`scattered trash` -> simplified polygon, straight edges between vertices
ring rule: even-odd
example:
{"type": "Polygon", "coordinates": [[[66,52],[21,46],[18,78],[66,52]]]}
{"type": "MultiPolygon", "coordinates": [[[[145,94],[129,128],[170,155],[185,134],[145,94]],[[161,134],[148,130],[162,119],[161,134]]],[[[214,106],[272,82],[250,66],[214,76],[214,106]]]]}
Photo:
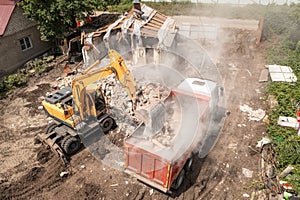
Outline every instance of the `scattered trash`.
{"type": "Polygon", "coordinates": [[[38,106],[38,110],[43,110],[43,106],[38,106]]]}
{"type": "Polygon", "coordinates": [[[64,73],[68,76],[68,75],[75,74],[75,72],[70,69],[69,66],[66,65],[62,68],[64,69],[64,73]]]}
{"type": "Polygon", "coordinates": [[[269,65],[265,66],[269,69],[269,73],[273,82],[296,82],[297,80],[297,78],[293,72],[293,71],[290,67],[286,66],[274,65],[269,65]]]}
{"type": "Polygon", "coordinates": [[[254,110],[250,107],[249,106],[244,104],[245,105],[240,105],[240,109],[243,113],[244,112],[248,113],[249,120],[258,121],[262,120],[263,119],[265,115],[265,111],[261,109],[255,110],[254,110]]]}
{"type": "Polygon", "coordinates": [[[258,141],[256,146],[257,148],[261,148],[265,145],[271,143],[271,139],[267,137],[263,137],[260,141],[258,141]]]}
{"type": "Polygon", "coordinates": [[[285,191],[292,193],[296,193],[296,192],[292,184],[291,184],[286,181],[281,181],[279,182],[281,186],[282,186],[285,191]]]}
{"type": "Polygon", "coordinates": [[[250,195],[246,193],[242,195],[244,196],[242,197],[249,198],[250,196],[250,195]]]}
{"type": "Polygon", "coordinates": [[[277,122],[280,125],[286,127],[298,128],[299,124],[297,121],[297,119],[292,117],[279,116],[279,118],[277,122]]]}
{"type": "Polygon", "coordinates": [[[273,108],[278,106],[278,102],[275,97],[274,95],[269,95],[268,98],[268,100],[270,108],[273,108]]]}
{"type": "Polygon", "coordinates": [[[112,187],[118,186],[118,184],[111,184],[113,185],[109,185],[112,187]]]}
{"type": "Polygon", "coordinates": [[[151,189],[149,191],[151,197],[152,195],[154,191],[155,190],[151,189]]]}
{"type": "Polygon", "coordinates": [[[126,186],[129,182],[127,181],[125,181],[126,186]]]}
{"type": "Polygon", "coordinates": [[[267,124],[271,123],[270,122],[269,117],[268,119],[268,115],[265,115],[264,119],[263,117],[263,122],[267,124]]]}
{"type": "Polygon", "coordinates": [[[293,169],[294,171],[294,167],[290,165],[287,167],[281,172],[280,177],[284,177],[288,175],[293,169]]]}
{"type": "Polygon", "coordinates": [[[290,198],[290,197],[294,196],[290,193],[286,192],[284,192],[284,199],[289,200],[290,198]]]}
{"type": "Polygon", "coordinates": [[[60,177],[64,177],[68,175],[70,173],[68,172],[64,171],[60,173],[60,177]]]}
{"type": "Polygon", "coordinates": [[[250,170],[245,168],[242,168],[242,173],[243,173],[245,177],[250,178],[252,178],[253,174],[253,171],[250,170]]]}

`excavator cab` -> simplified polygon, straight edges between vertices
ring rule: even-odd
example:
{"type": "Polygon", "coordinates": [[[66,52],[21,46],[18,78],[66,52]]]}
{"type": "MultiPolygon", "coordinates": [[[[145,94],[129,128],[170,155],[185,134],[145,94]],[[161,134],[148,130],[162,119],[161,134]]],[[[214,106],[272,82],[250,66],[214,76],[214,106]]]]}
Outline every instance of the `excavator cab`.
{"type": "Polygon", "coordinates": [[[84,119],[90,119],[91,117],[97,119],[99,119],[103,114],[107,112],[107,107],[105,99],[101,88],[95,84],[90,84],[92,85],[88,85],[83,91],[83,98],[84,98],[82,102],[84,102],[83,107],[83,111],[84,119]]]}

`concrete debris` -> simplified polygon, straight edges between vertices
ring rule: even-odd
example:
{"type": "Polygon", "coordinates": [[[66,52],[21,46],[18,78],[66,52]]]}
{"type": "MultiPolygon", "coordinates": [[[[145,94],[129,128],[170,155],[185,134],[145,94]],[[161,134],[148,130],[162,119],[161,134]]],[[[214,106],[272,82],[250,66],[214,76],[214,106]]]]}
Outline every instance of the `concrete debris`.
{"type": "Polygon", "coordinates": [[[60,89],[65,86],[71,86],[72,82],[75,77],[75,75],[70,75],[68,76],[64,77],[66,78],[60,78],[56,79],[56,80],[53,84],[52,82],[52,87],[55,89],[60,89]]]}
{"type": "Polygon", "coordinates": [[[245,168],[242,168],[242,172],[246,178],[252,178],[253,174],[253,171],[250,170],[245,168]]]}
{"type": "Polygon", "coordinates": [[[248,113],[248,116],[249,120],[254,121],[259,121],[263,119],[265,115],[265,111],[261,109],[255,110],[254,110],[250,107],[249,106],[244,104],[245,105],[240,105],[240,109],[243,113],[244,112],[248,113]]]}
{"type": "Polygon", "coordinates": [[[38,106],[38,110],[43,110],[43,106],[38,106]]]}
{"type": "MultiPolygon", "coordinates": [[[[155,105],[159,102],[162,101],[169,95],[170,91],[169,89],[159,84],[147,83],[140,82],[137,90],[135,102],[131,101],[126,92],[120,84],[116,82],[115,76],[109,76],[104,79],[102,79],[100,83],[108,104],[111,108],[112,115],[118,123],[118,128],[115,130],[118,132],[125,132],[125,136],[132,134],[139,124],[146,119],[150,117],[146,115],[157,115],[157,114],[149,112],[147,114],[146,110],[150,107],[155,105]],[[143,113],[141,110],[145,111],[144,117],[141,117],[143,113]],[[136,113],[141,115],[136,115],[136,113]],[[137,110],[141,111],[139,112],[137,110]]],[[[151,128],[156,130],[155,133],[162,129],[163,125],[155,128],[151,126],[151,128]]],[[[157,124],[155,120],[152,124],[157,124]]],[[[153,116],[152,119],[156,119],[153,116]]],[[[163,129],[167,131],[167,128],[163,129]]]]}
{"type": "Polygon", "coordinates": [[[256,146],[257,148],[261,148],[265,145],[271,143],[271,139],[266,137],[264,137],[259,141],[258,141],[256,146]]]}
{"type": "Polygon", "coordinates": [[[261,72],[259,79],[259,83],[263,82],[267,82],[268,81],[269,73],[268,69],[263,69],[261,72]]]}
{"type": "Polygon", "coordinates": [[[85,165],[81,165],[80,167],[81,169],[85,169],[85,165]]]}
{"type": "Polygon", "coordinates": [[[291,117],[279,116],[279,118],[277,122],[280,125],[286,127],[298,128],[299,127],[299,123],[298,123],[296,118],[291,117]]]}

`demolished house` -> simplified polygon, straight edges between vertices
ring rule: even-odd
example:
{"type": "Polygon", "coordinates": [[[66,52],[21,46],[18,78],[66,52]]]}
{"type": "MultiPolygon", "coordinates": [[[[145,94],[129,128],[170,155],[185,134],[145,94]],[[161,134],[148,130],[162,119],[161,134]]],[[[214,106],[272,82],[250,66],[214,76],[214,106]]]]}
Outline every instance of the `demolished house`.
{"type": "Polygon", "coordinates": [[[96,31],[88,34],[84,34],[84,43],[83,54],[84,62],[87,66],[93,63],[95,60],[103,58],[107,53],[107,49],[114,49],[124,51],[132,51],[134,58],[135,65],[139,61],[140,64],[145,64],[141,59],[146,59],[146,54],[147,48],[159,49],[168,48],[174,45],[174,41],[177,31],[175,20],[151,8],[144,4],[134,3],[134,7],[127,13],[121,16],[115,22],[96,31]]]}

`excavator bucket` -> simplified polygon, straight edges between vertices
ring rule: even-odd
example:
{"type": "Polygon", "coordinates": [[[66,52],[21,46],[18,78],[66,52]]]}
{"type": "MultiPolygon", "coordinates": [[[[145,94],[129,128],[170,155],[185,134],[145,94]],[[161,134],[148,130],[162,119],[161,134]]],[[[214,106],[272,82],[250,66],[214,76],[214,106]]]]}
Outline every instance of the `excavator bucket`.
{"type": "Polygon", "coordinates": [[[154,135],[163,128],[164,124],[166,120],[166,110],[165,106],[163,102],[155,102],[155,103],[150,105],[150,106],[140,109],[136,110],[135,115],[136,117],[144,122],[146,129],[145,133],[144,131],[144,136],[150,136],[154,135]]]}

